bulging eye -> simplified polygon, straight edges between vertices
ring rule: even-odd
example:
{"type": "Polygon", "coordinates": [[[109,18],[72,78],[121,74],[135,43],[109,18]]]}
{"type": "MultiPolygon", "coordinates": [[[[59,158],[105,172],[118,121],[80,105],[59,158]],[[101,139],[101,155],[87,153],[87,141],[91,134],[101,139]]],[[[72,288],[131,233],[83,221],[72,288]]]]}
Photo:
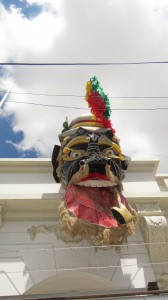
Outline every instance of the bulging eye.
{"type": "Polygon", "coordinates": [[[72,158],[77,158],[81,156],[79,152],[71,151],[70,155],[68,155],[72,158]]]}
{"type": "Polygon", "coordinates": [[[107,155],[116,155],[112,148],[107,148],[103,150],[103,154],[104,153],[107,155]]]}

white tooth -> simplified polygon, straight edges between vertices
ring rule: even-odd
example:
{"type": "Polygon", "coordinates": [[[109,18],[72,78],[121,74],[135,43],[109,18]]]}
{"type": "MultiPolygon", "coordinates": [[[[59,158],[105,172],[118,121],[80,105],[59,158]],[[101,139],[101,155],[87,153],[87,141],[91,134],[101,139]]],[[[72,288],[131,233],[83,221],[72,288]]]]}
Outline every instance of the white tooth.
{"type": "Polygon", "coordinates": [[[82,186],[99,187],[103,187],[114,186],[111,181],[95,180],[86,180],[88,181],[79,182],[75,184],[82,186]]]}
{"type": "Polygon", "coordinates": [[[76,184],[82,186],[83,184],[83,182],[79,182],[76,184]]]}

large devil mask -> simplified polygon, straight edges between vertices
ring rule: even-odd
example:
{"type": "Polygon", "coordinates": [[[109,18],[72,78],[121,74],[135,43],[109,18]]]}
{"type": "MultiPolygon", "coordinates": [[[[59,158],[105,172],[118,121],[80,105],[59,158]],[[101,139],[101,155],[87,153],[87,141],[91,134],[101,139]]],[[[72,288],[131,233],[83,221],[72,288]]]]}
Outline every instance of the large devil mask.
{"type": "Polygon", "coordinates": [[[136,213],[126,200],[122,194],[122,181],[125,177],[124,170],[127,170],[128,162],[127,156],[123,155],[120,147],[119,140],[116,136],[108,117],[109,104],[108,99],[99,85],[99,83],[94,76],[87,85],[87,100],[91,109],[92,114],[81,116],[72,121],[70,125],[64,124],[65,130],[60,136],[61,147],[55,146],[53,152],[52,160],[53,166],[53,174],[56,181],[61,182],[65,189],[65,193],[63,199],[61,199],[59,208],[60,212],[60,232],[66,233],[69,237],[69,240],[85,239],[94,245],[116,245],[122,243],[126,237],[134,232],[136,219],[136,213]]]}

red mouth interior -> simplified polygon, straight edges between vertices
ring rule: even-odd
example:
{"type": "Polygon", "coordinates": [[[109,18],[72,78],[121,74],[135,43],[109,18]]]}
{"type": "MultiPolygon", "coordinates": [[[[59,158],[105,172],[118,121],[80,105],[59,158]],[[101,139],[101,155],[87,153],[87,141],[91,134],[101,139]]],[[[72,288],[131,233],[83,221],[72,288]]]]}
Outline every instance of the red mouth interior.
{"type": "Polygon", "coordinates": [[[109,180],[108,177],[98,172],[96,172],[89,174],[89,175],[81,180],[82,183],[82,181],[93,180],[100,180],[98,179],[103,180],[107,180],[105,181],[109,180]]]}
{"type": "MultiPolygon", "coordinates": [[[[102,188],[94,187],[89,187],[73,185],[70,185],[67,189],[65,196],[65,199],[68,210],[79,219],[82,219],[90,223],[96,224],[107,228],[114,227],[112,228],[118,227],[118,223],[113,217],[111,213],[111,206],[118,206],[118,201],[114,197],[111,187],[102,188]]],[[[101,177],[104,175],[100,176],[101,177]]]]}

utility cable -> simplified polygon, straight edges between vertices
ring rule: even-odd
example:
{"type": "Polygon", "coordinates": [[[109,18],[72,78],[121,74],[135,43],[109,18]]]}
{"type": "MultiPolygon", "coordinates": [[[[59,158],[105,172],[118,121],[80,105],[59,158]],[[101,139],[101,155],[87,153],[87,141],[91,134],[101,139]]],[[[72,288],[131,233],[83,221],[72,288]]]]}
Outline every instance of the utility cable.
{"type": "Polygon", "coordinates": [[[58,247],[48,248],[42,248],[28,249],[10,250],[4,249],[6,250],[0,250],[0,253],[13,253],[26,252],[47,251],[52,251],[50,250],[59,251],[67,251],[72,250],[77,251],[82,249],[83,250],[89,250],[93,249],[96,250],[100,249],[101,250],[105,250],[112,249],[116,247],[125,248],[129,249],[131,247],[150,246],[158,246],[159,248],[163,246],[168,244],[167,240],[166,242],[162,242],[158,241],[159,242],[147,243],[138,243],[115,245],[94,246],[76,246],[62,247],[56,248],[58,247]]]}
{"type": "MultiPolygon", "coordinates": [[[[25,92],[16,92],[12,91],[8,93],[10,94],[25,95],[41,96],[54,97],[66,97],[81,98],[85,98],[85,95],[67,94],[49,94],[43,93],[25,92]]],[[[168,99],[168,96],[109,96],[108,94],[108,98],[115,99],[168,99]]],[[[4,93],[7,91],[5,90],[0,90],[0,93],[4,93]]]]}
{"type": "MultiPolygon", "coordinates": [[[[30,102],[20,101],[8,100],[7,103],[13,103],[22,104],[38,106],[48,107],[57,108],[75,109],[80,110],[90,110],[90,108],[79,107],[73,106],[66,106],[62,105],[46,104],[30,102]]],[[[164,110],[168,110],[168,107],[156,107],[154,108],[111,108],[112,111],[151,111],[164,110]]],[[[96,109],[99,110],[103,110],[101,109],[96,109]]]]}
{"type": "MultiPolygon", "coordinates": [[[[150,267],[154,265],[158,266],[159,265],[167,265],[168,263],[167,261],[163,261],[165,262],[153,262],[145,263],[131,264],[125,265],[127,264],[119,265],[115,265],[99,266],[95,266],[87,267],[89,266],[83,267],[65,268],[60,268],[40,269],[36,269],[32,270],[30,269],[26,271],[25,270],[19,271],[5,271],[5,273],[9,274],[20,273],[27,273],[44,272],[52,272],[72,271],[97,270],[113,268],[117,268],[120,269],[129,267],[136,267],[140,269],[143,268],[150,267]]],[[[0,273],[4,273],[4,270],[1,270],[0,273]]]]}
{"type": "Polygon", "coordinates": [[[115,65],[113,66],[124,65],[140,65],[159,64],[168,64],[168,61],[135,61],[133,62],[89,62],[65,63],[52,63],[54,62],[47,63],[49,62],[43,63],[37,63],[29,62],[31,63],[21,62],[4,62],[6,63],[0,62],[1,67],[2,66],[110,66],[115,65]]]}

